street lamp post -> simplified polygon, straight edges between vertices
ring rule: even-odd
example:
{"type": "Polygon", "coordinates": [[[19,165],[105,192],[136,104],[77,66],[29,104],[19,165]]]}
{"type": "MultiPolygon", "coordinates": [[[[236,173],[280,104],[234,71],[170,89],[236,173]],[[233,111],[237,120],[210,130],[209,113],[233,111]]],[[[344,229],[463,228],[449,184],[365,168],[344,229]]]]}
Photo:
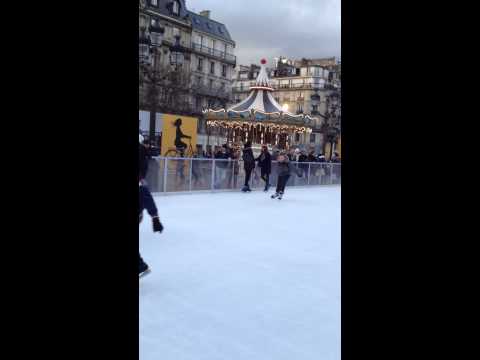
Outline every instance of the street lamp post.
{"type": "Polygon", "coordinates": [[[157,51],[161,45],[162,40],[162,36],[164,33],[165,28],[154,26],[150,26],[150,53],[152,54],[153,58],[151,76],[149,89],[150,107],[149,138],[150,145],[154,141],[155,137],[156,129],[156,119],[157,107],[158,91],[157,87],[158,75],[157,63],[158,51],[157,51]]]}
{"type": "MultiPolygon", "coordinates": [[[[149,79],[150,85],[148,89],[149,106],[150,114],[149,135],[150,143],[155,139],[156,129],[156,116],[158,105],[158,83],[172,74],[170,72],[165,75],[161,76],[158,68],[157,59],[160,52],[158,51],[162,43],[162,36],[164,33],[164,28],[154,26],[156,27],[150,27],[150,33],[151,35],[149,43],[149,51],[153,56],[153,61],[151,64],[151,69],[145,69],[144,74],[149,74],[149,79]]],[[[176,72],[184,61],[184,50],[180,45],[180,36],[176,36],[176,41],[174,45],[170,47],[170,63],[174,68],[176,72]]]]}

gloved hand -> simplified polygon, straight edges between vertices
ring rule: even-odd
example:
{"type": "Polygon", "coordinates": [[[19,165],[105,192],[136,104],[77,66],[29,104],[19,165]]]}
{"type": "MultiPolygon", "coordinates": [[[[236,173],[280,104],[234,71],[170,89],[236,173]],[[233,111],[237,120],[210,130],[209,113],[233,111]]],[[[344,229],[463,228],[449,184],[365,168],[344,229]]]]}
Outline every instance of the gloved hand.
{"type": "Polygon", "coordinates": [[[162,232],[164,228],[160,221],[158,216],[152,218],[153,231],[156,232],[162,232]]]}

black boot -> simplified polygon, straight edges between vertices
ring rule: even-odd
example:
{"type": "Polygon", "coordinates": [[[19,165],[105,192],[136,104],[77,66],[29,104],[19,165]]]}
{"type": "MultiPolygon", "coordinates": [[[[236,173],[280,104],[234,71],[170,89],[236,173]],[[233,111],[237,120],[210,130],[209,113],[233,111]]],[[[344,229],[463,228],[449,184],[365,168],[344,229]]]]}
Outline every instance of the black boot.
{"type": "Polygon", "coordinates": [[[141,257],[139,257],[139,277],[141,277],[149,273],[150,271],[149,266],[145,263],[141,257]]]}

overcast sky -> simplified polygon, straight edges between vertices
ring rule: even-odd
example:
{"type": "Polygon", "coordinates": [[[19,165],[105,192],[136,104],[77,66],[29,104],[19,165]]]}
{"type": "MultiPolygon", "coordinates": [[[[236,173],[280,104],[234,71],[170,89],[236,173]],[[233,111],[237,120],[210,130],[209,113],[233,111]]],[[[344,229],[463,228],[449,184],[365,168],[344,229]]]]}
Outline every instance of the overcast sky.
{"type": "Polygon", "coordinates": [[[197,13],[203,10],[211,10],[210,18],[225,24],[236,44],[235,54],[237,58],[237,64],[246,65],[259,62],[262,57],[266,58],[271,66],[272,59],[281,55],[294,59],[327,57],[334,56],[340,58],[341,40],[341,0],[185,0],[188,9],[197,13]]]}

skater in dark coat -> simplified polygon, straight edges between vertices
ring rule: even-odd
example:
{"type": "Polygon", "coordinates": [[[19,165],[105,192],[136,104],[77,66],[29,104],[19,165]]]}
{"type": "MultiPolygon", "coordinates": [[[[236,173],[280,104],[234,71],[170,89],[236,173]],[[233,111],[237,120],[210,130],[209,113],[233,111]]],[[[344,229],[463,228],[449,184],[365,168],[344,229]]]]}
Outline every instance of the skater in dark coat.
{"type": "Polygon", "coordinates": [[[290,177],[291,171],[291,167],[289,158],[286,153],[282,151],[277,159],[278,173],[277,185],[276,189],[276,193],[271,196],[271,198],[276,198],[281,199],[284,193],[286,184],[290,177]]]}
{"type": "MultiPolygon", "coordinates": [[[[158,215],[158,211],[153,198],[147,186],[140,181],[139,184],[139,225],[143,219],[143,211],[147,209],[147,213],[151,216],[152,222],[153,232],[163,232],[163,226],[161,222],[158,215]]],[[[148,265],[144,261],[139,252],[139,276],[142,276],[150,271],[148,265]]]]}
{"type": "MultiPolygon", "coordinates": [[[[145,183],[144,179],[148,170],[148,157],[143,150],[142,139],[140,134],[139,169],[139,225],[143,218],[143,211],[146,210],[152,219],[153,232],[163,232],[163,226],[160,221],[158,214],[158,211],[153,198],[148,188],[145,183]]],[[[144,261],[139,252],[139,276],[142,276],[150,271],[148,265],[144,261]]]]}
{"type": "Polygon", "coordinates": [[[249,182],[251,175],[252,172],[255,167],[255,161],[251,147],[251,142],[247,141],[244,146],[243,152],[243,156],[245,175],[245,181],[244,188],[241,190],[245,192],[250,191],[249,182]]]}
{"type": "Polygon", "coordinates": [[[269,180],[269,176],[271,172],[271,156],[268,150],[267,144],[262,146],[262,151],[260,155],[256,160],[258,164],[261,169],[261,177],[265,182],[265,186],[264,191],[268,191],[268,190],[270,186],[269,180]]]}

